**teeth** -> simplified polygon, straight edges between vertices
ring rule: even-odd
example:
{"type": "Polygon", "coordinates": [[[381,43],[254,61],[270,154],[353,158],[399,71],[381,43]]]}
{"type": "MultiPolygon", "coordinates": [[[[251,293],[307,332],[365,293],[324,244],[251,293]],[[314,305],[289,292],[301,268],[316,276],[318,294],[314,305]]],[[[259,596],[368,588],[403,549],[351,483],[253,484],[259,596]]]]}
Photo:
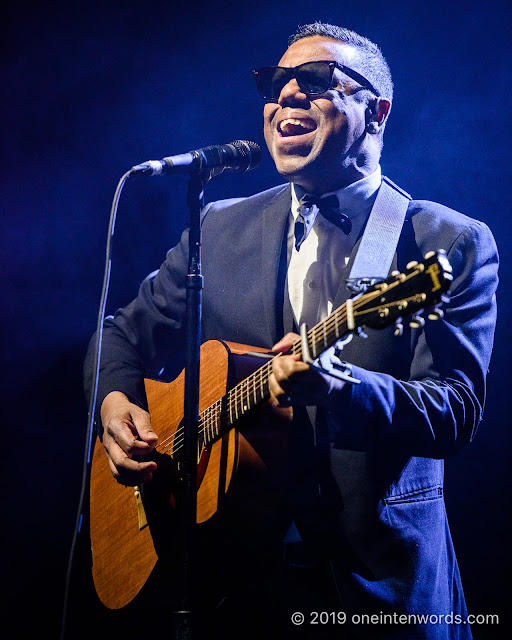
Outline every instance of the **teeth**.
{"type": "Polygon", "coordinates": [[[298,126],[309,131],[315,130],[315,126],[313,122],[306,120],[302,120],[295,118],[287,118],[280,122],[279,126],[280,130],[286,132],[289,128],[294,126],[298,126]]]}
{"type": "Polygon", "coordinates": [[[300,126],[304,126],[301,120],[293,118],[290,118],[283,121],[282,120],[281,126],[286,126],[284,125],[291,124],[300,126]]]}

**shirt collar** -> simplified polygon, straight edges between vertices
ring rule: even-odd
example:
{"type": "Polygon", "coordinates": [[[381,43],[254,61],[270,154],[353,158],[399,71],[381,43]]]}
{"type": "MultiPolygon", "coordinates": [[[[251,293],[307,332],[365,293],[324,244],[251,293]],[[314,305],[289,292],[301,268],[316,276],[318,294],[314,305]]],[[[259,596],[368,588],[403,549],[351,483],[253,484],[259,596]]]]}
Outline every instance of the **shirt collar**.
{"type": "MultiPolygon", "coordinates": [[[[351,184],[336,191],[322,194],[322,197],[334,194],[337,196],[340,204],[340,210],[347,214],[351,218],[356,216],[363,211],[369,212],[373,203],[374,198],[381,184],[381,170],[380,164],[373,173],[351,184]]],[[[291,210],[294,218],[296,218],[298,213],[299,199],[304,192],[302,188],[292,183],[292,203],[291,210]],[[299,197],[296,192],[300,193],[299,197]]]]}

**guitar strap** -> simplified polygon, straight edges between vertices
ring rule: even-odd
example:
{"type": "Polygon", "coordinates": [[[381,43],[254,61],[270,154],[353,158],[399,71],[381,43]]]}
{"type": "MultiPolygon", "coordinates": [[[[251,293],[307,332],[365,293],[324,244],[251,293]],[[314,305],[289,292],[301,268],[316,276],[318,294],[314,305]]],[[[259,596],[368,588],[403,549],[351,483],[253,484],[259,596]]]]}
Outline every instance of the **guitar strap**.
{"type": "MultiPolygon", "coordinates": [[[[387,177],[383,176],[381,185],[371,211],[348,278],[346,282],[348,288],[354,293],[364,292],[367,288],[376,282],[384,279],[388,276],[406,216],[411,196],[387,177]]],[[[322,416],[323,412],[315,407],[308,407],[308,412],[313,425],[315,425],[317,446],[324,456],[330,456],[330,440],[327,427],[327,419],[322,416]]]]}
{"type": "MultiPolygon", "coordinates": [[[[348,288],[355,293],[359,293],[376,282],[387,277],[398,243],[406,215],[411,196],[387,177],[383,175],[381,185],[369,216],[349,277],[346,282],[348,288]]],[[[313,418],[317,407],[308,407],[308,412],[313,425],[317,421],[313,418]]]]}
{"type": "Polygon", "coordinates": [[[349,277],[346,282],[348,287],[352,292],[359,293],[376,282],[387,278],[396,249],[406,215],[411,196],[399,187],[387,177],[383,176],[381,185],[367,222],[349,277]]]}

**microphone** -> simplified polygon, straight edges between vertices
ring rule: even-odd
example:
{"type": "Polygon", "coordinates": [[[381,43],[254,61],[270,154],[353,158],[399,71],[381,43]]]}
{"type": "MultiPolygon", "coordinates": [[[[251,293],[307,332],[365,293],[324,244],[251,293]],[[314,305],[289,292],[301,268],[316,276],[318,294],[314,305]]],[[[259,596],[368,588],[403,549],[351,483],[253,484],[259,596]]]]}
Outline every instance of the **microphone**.
{"type": "Polygon", "coordinates": [[[173,156],[165,157],[161,160],[151,160],[135,166],[131,168],[130,175],[136,174],[153,176],[158,175],[168,175],[176,173],[188,173],[193,174],[202,172],[210,169],[210,178],[221,173],[226,170],[238,171],[242,172],[256,168],[260,164],[261,158],[261,149],[258,144],[251,141],[236,140],[228,144],[207,146],[201,149],[173,156]]]}

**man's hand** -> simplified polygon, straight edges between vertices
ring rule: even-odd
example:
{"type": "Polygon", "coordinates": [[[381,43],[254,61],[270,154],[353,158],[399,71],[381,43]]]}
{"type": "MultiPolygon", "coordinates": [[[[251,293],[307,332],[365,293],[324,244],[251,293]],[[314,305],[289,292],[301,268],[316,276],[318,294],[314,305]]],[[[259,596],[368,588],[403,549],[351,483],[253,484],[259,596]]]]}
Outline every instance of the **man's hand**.
{"type": "Polygon", "coordinates": [[[101,408],[101,417],[104,430],[103,437],[103,442],[113,476],[121,484],[133,486],[151,479],[157,466],[154,461],[137,462],[133,457],[148,454],[153,450],[158,440],[157,434],[153,431],[148,413],[128,400],[123,393],[116,391],[108,394],[103,401],[101,408]]]}
{"type": "MultiPolygon", "coordinates": [[[[271,394],[270,402],[275,406],[308,405],[326,405],[329,395],[335,387],[339,390],[346,384],[338,379],[334,384],[334,379],[315,370],[300,360],[299,355],[283,355],[273,359],[272,372],[269,378],[269,386],[271,394]]],[[[272,351],[282,353],[287,352],[291,346],[300,336],[294,333],[288,333],[277,343],[273,346],[272,351]]]]}

